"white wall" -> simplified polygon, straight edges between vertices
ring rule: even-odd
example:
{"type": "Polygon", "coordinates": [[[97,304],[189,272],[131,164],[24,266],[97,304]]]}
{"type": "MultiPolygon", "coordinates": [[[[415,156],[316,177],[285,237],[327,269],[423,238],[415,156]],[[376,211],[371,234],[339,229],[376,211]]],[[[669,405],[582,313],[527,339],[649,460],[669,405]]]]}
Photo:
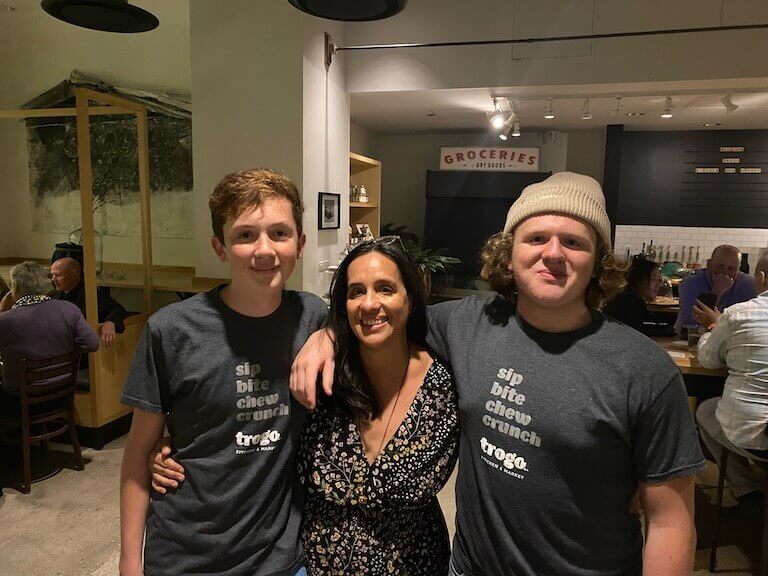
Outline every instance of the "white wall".
{"type": "Polygon", "coordinates": [[[669,246],[671,260],[677,252],[679,260],[689,264],[690,247],[694,247],[691,262],[697,261],[701,266],[705,266],[715,247],[724,244],[734,245],[744,253],[749,254],[749,260],[752,272],[761,252],[768,248],[768,229],[740,228],[718,228],[666,226],[617,225],[614,245],[616,254],[623,257],[629,249],[630,254],[640,253],[644,243],[647,245],[652,239],[655,247],[663,246],[664,260],[669,246]],[[698,261],[696,257],[697,249],[699,254],[698,261]],[[683,247],[685,247],[685,254],[683,257],[683,247]]]}
{"type": "MultiPolygon", "coordinates": [[[[768,37],[763,30],[756,30],[524,45],[503,45],[472,47],[450,47],[346,52],[349,93],[472,87],[520,86],[762,77],[766,75],[765,63],[754,55],[768,52],[768,37]]],[[[475,0],[471,2],[422,0],[408,3],[407,8],[396,17],[379,22],[347,26],[347,44],[409,43],[520,38],[711,26],[768,22],[768,4],[762,0],[571,0],[475,0]]]]}
{"type": "MultiPolygon", "coordinates": [[[[119,85],[174,92],[189,93],[191,87],[189,53],[189,27],[188,4],[181,0],[144,0],[138,4],[157,15],[161,23],[159,28],[148,33],[119,35],[87,30],[63,23],[45,14],[36,0],[13,1],[16,12],[4,13],[0,19],[0,67],[3,71],[0,87],[0,109],[13,109],[67,78],[73,69],[119,85]]],[[[26,133],[23,123],[13,120],[0,120],[0,188],[3,200],[3,209],[0,213],[0,256],[49,257],[55,243],[67,239],[68,234],[32,232],[32,209],[29,187],[26,133]]],[[[154,263],[173,265],[194,265],[193,242],[189,240],[155,238],[153,244],[154,263]]],[[[121,262],[141,262],[140,240],[136,237],[107,236],[104,242],[105,260],[121,262]]]]}
{"type": "MultiPolygon", "coordinates": [[[[497,136],[487,133],[443,133],[437,134],[379,135],[377,139],[378,147],[378,158],[382,163],[382,197],[381,224],[392,222],[406,227],[423,238],[425,208],[426,170],[439,170],[440,160],[440,148],[446,146],[498,146],[501,142],[497,136]]],[[[570,136],[565,133],[548,133],[524,132],[521,137],[509,139],[506,146],[529,147],[541,147],[540,171],[562,171],[566,169],[566,159],[570,136]]]]}
{"type": "Polygon", "coordinates": [[[194,147],[196,255],[197,276],[225,277],[229,269],[217,260],[210,246],[210,215],[207,204],[211,190],[224,175],[234,170],[251,167],[266,167],[282,171],[296,183],[302,194],[305,206],[304,228],[307,238],[305,253],[287,285],[324,293],[324,279],[317,266],[321,260],[337,257],[346,242],[346,218],[339,230],[317,232],[317,200],[320,191],[346,192],[348,186],[349,115],[342,60],[326,74],[324,63],[323,30],[343,38],[341,26],[309,18],[281,0],[228,0],[224,11],[219,0],[192,0],[190,4],[193,92],[194,96],[193,141],[199,143],[194,147]]]}
{"type": "Polygon", "coordinates": [[[211,228],[208,198],[217,182],[228,173],[244,168],[267,167],[282,171],[298,185],[302,182],[301,146],[302,142],[302,52],[303,38],[299,13],[286,3],[284,7],[273,1],[255,3],[249,0],[228,0],[226,11],[217,0],[190,0],[190,11],[193,112],[193,150],[195,213],[195,262],[197,276],[226,277],[229,268],[219,262],[210,246],[211,228]]]}
{"type": "Polygon", "coordinates": [[[378,142],[379,134],[351,122],[350,127],[350,151],[359,154],[373,158],[378,158],[378,142]]]}
{"type": "Polygon", "coordinates": [[[324,31],[331,33],[335,39],[343,37],[342,25],[307,18],[305,25],[303,112],[303,145],[301,150],[303,162],[303,195],[306,209],[304,221],[307,241],[302,263],[302,289],[315,293],[322,296],[329,290],[330,275],[323,272],[327,266],[320,263],[336,263],[348,240],[349,210],[349,163],[350,137],[349,104],[345,82],[345,69],[342,62],[326,71],[324,51],[324,31]],[[338,192],[341,196],[340,229],[318,231],[318,192],[338,192]]]}

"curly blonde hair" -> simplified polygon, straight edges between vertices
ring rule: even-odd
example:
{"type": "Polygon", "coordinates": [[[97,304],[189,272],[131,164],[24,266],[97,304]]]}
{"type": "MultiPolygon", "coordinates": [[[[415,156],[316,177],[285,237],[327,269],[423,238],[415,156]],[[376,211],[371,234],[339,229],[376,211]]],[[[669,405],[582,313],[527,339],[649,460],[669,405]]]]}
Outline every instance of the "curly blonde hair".
{"type": "MultiPolygon", "coordinates": [[[[490,283],[491,288],[507,299],[514,301],[517,290],[513,274],[509,269],[513,244],[513,233],[496,233],[488,239],[481,250],[480,257],[482,265],[481,277],[490,283]]],[[[626,284],[627,264],[617,260],[605,244],[598,237],[594,272],[586,291],[585,302],[589,309],[599,309],[603,304],[622,292],[626,284]]]]}

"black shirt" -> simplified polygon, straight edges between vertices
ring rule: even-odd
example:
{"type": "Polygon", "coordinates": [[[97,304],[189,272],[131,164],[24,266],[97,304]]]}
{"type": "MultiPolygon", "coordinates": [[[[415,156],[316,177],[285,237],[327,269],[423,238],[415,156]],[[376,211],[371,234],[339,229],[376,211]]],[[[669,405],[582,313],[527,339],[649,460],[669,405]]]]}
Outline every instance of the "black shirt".
{"type": "Polygon", "coordinates": [[[673,325],[675,317],[670,317],[666,322],[663,315],[655,314],[648,309],[645,300],[630,292],[625,292],[618,295],[607,303],[603,311],[606,315],[648,336],[670,336],[674,334],[673,325]]]}
{"type": "MultiPolygon", "coordinates": [[[[100,323],[108,321],[114,322],[116,333],[124,333],[124,320],[127,315],[125,308],[113,298],[111,296],[108,288],[102,287],[97,287],[98,319],[100,323]]],[[[67,301],[78,306],[85,318],[86,316],[86,309],[84,283],[81,281],[75,288],[68,292],[60,292],[54,293],[54,298],[67,301]]]]}

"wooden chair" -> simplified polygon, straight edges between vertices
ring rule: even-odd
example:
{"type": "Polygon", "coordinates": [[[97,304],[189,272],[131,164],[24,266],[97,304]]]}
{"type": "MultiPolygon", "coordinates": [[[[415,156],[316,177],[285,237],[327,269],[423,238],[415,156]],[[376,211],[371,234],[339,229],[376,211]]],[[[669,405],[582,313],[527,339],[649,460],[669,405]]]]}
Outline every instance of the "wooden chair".
{"type": "MultiPolygon", "coordinates": [[[[709,572],[713,574],[716,570],[716,565],[717,549],[719,536],[723,494],[728,459],[730,452],[727,448],[723,447],[721,454],[717,491],[717,497],[715,523],[712,545],[710,555],[709,572]]],[[[768,486],[766,486],[767,491],[764,494],[764,524],[762,538],[762,553],[760,561],[760,568],[753,571],[754,574],[761,576],[768,576],[768,486]]],[[[756,457],[752,459],[755,464],[768,474],[768,461],[756,457]]]]}
{"type": "Polygon", "coordinates": [[[19,359],[18,370],[21,410],[19,415],[0,419],[0,429],[18,427],[22,428],[24,479],[22,493],[29,493],[31,488],[30,448],[33,441],[40,441],[44,453],[47,449],[49,439],[68,431],[77,461],[76,469],[84,470],[84,462],[75,427],[74,399],[80,356],[80,351],[61,356],[40,360],[19,359]]]}

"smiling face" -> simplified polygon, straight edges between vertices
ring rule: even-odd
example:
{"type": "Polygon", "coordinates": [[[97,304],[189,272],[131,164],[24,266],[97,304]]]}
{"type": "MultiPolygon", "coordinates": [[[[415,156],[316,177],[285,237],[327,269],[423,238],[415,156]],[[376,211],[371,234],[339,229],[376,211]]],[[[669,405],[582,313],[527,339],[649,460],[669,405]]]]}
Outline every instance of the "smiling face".
{"type": "Polygon", "coordinates": [[[586,309],[585,294],[595,267],[597,236],[592,227],[577,219],[568,216],[555,214],[545,214],[531,217],[519,224],[514,231],[512,254],[509,269],[513,274],[518,293],[518,306],[535,310],[546,310],[575,311],[586,309]]]}
{"type": "Polygon", "coordinates": [[[368,252],[350,263],[347,274],[347,294],[346,307],[348,322],[361,347],[376,348],[393,343],[407,340],[407,324],[410,311],[410,301],[399,270],[395,262],[383,254],[376,252],[368,252]]]}
{"type": "Polygon", "coordinates": [[[232,285],[249,286],[256,290],[282,290],[292,272],[304,246],[305,239],[303,235],[299,236],[293,215],[291,203],[287,199],[280,197],[274,197],[264,200],[258,208],[244,210],[233,220],[227,219],[223,228],[225,243],[221,243],[216,236],[212,236],[212,246],[222,262],[227,262],[231,265],[232,285]]]}

